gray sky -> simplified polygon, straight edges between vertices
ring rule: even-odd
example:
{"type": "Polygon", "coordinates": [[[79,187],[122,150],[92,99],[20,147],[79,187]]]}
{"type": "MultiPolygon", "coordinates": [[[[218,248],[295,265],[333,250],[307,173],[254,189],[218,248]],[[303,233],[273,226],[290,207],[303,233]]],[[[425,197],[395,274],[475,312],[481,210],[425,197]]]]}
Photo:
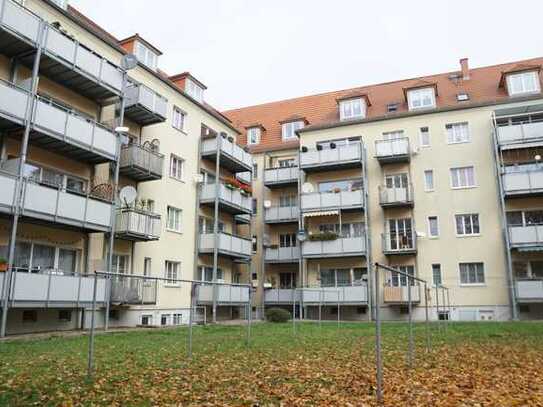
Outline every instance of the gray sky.
{"type": "Polygon", "coordinates": [[[187,70],[208,86],[206,100],[221,110],[305,95],[458,69],[458,58],[469,57],[471,67],[494,64],[543,55],[543,41],[540,28],[543,2],[536,0],[451,0],[385,0],[375,1],[349,0],[70,0],[72,4],[117,37],[124,38],[137,32],[165,53],[159,60],[159,67],[172,75],[187,70]]]}

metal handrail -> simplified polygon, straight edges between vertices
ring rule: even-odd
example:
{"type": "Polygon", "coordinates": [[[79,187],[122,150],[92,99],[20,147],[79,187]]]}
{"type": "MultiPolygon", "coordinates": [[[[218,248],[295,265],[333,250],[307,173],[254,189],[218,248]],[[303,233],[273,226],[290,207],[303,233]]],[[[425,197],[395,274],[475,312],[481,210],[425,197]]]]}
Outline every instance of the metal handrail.
{"type": "Polygon", "coordinates": [[[412,183],[408,183],[407,187],[395,187],[389,188],[384,185],[379,185],[379,198],[381,204],[385,203],[404,202],[409,202],[413,201],[413,187],[412,183]],[[405,191],[405,199],[398,199],[396,191],[405,191]],[[393,191],[393,199],[389,199],[388,191],[393,191]]]}

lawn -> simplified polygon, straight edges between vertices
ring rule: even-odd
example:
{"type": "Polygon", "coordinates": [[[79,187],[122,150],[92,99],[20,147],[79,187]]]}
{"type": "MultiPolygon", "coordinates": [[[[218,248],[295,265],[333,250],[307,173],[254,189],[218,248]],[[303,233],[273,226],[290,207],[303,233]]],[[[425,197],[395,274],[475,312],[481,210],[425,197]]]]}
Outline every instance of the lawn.
{"type": "MultiPolygon", "coordinates": [[[[262,324],[253,325],[250,347],[245,346],[245,328],[237,326],[211,326],[194,328],[194,359],[187,360],[187,328],[157,329],[125,333],[114,333],[96,336],[96,371],[93,383],[86,380],[87,337],[58,338],[0,343],[0,406],[114,405],[118,406],[187,405],[286,406],[319,405],[350,406],[375,405],[374,325],[370,324],[342,324],[339,330],[335,324],[302,324],[294,337],[291,324],[262,324]]],[[[406,368],[407,325],[387,323],[383,325],[383,352],[385,364],[385,403],[389,406],[543,406],[543,323],[451,323],[446,331],[432,326],[432,353],[425,353],[424,325],[415,325],[416,347],[414,369],[406,368]]]]}

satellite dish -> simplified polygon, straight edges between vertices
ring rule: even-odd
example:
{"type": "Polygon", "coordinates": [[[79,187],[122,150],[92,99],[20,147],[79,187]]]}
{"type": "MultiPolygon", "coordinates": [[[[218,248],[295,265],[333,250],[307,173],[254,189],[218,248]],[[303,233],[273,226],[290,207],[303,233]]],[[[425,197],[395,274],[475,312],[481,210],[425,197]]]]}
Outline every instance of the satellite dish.
{"type": "Polygon", "coordinates": [[[194,175],[193,179],[195,183],[200,184],[204,182],[204,178],[203,174],[194,174],[194,175]]]}
{"type": "Polygon", "coordinates": [[[269,208],[273,205],[272,204],[270,200],[265,200],[264,203],[264,208],[268,209],[269,208]]]}
{"type": "Polygon", "coordinates": [[[126,186],[121,189],[121,190],[119,194],[119,199],[123,202],[128,206],[129,206],[134,203],[135,200],[137,196],[137,192],[135,188],[131,186],[126,186]]]}
{"type": "Polygon", "coordinates": [[[426,237],[426,233],[418,231],[416,232],[416,236],[422,238],[426,237]]]}
{"type": "Polygon", "coordinates": [[[312,184],[307,182],[302,185],[302,191],[304,194],[308,194],[314,192],[314,188],[312,184]]]}
{"type": "Polygon", "coordinates": [[[122,57],[121,62],[121,67],[125,70],[129,70],[134,69],[137,65],[138,61],[137,57],[133,54],[127,54],[122,57]]]}

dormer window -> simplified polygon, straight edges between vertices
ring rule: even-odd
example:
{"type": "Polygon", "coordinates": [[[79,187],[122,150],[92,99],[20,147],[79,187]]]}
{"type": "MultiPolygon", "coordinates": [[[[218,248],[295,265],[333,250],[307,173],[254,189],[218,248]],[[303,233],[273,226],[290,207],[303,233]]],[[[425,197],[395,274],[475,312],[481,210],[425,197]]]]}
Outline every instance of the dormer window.
{"type": "Polygon", "coordinates": [[[510,96],[514,96],[535,93],[540,93],[540,84],[538,75],[538,71],[525,71],[527,72],[512,73],[507,76],[507,84],[508,92],[510,96]]]}
{"type": "Polygon", "coordinates": [[[250,145],[256,145],[260,143],[261,133],[261,128],[259,127],[252,127],[247,129],[247,144],[250,145]]]}
{"type": "Polygon", "coordinates": [[[52,0],[53,2],[54,3],[63,9],[67,9],[68,4],[68,0],[52,0]]]}
{"type": "Polygon", "coordinates": [[[351,99],[339,101],[340,120],[350,120],[360,118],[364,118],[366,115],[366,104],[365,99],[361,98],[354,98],[356,99],[351,99]]]}
{"type": "Polygon", "coordinates": [[[435,91],[435,87],[427,87],[423,88],[412,89],[407,91],[407,95],[409,110],[433,108],[436,106],[435,91]]]}
{"type": "Polygon", "coordinates": [[[284,141],[291,140],[296,138],[296,131],[304,127],[305,123],[301,119],[300,121],[296,121],[284,123],[282,125],[282,138],[284,141]]]}
{"type": "Polygon", "coordinates": [[[149,48],[137,40],[134,45],[134,51],[137,58],[140,62],[155,71],[157,68],[158,55],[149,48]]]}
{"type": "Polygon", "coordinates": [[[195,82],[190,79],[191,78],[187,78],[186,81],[185,86],[185,90],[191,97],[200,102],[203,102],[203,97],[204,89],[195,82]]]}

